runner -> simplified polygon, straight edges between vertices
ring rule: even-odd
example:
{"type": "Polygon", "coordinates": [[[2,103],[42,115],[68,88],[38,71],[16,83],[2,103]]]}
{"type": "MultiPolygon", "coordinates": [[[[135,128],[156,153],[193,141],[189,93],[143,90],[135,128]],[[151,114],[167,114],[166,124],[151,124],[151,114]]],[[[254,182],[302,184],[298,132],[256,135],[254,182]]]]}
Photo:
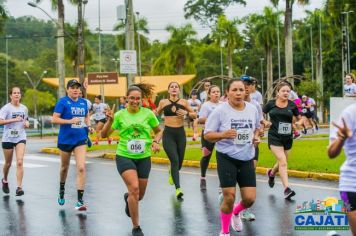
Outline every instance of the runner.
{"type": "Polygon", "coordinates": [[[302,99],[301,108],[302,106],[301,113],[303,121],[304,129],[304,134],[307,134],[307,130],[311,129],[312,133],[315,133],[316,131],[315,125],[312,118],[313,116],[311,109],[312,106],[307,96],[305,95],[302,96],[302,99]]]}
{"type": "Polygon", "coordinates": [[[16,155],[16,177],[17,181],[16,196],[21,196],[25,194],[22,188],[22,182],[24,173],[23,166],[23,162],[26,144],[26,135],[25,128],[29,128],[28,115],[28,110],[26,106],[20,103],[21,97],[21,92],[19,87],[13,87],[9,94],[11,102],[2,107],[0,111],[0,125],[3,125],[4,127],[2,138],[2,145],[4,156],[5,162],[3,168],[2,189],[5,194],[7,194],[10,192],[8,180],[8,176],[11,165],[13,158],[14,148],[16,155]]]}
{"type": "Polygon", "coordinates": [[[210,115],[205,126],[204,138],[210,142],[216,142],[217,169],[219,178],[223,193],[223,202],[220,207],[221,229],[220,235],[230,235],[229,230],[230,220],[232,228],[236,231],[242,231],[243,226],[239,212],[247,208],[251,207],[255,200],[256,196],[256,176],[253,164],[253,160],[255,152],[254,145],[260,143],[259,132],[260,124],[257,111],[255,107],[249,103],[244,101],[245,95],[245,88],[244,84],[241,80],[231,79],[226,86],[227,94],[229,98],[228,102],[222,104],[213,111],[210,115]],[[236,191],[236,182],[239,186],[242,200],[234,206],[236,191]]]}
{"type": "Polygon", "coordinates": [[[344,92],[344,96],[347,97],[356,97],[356,91],[355,76],[351,73],[350,73],[345,76],[344,92]]]}
{"type": "Polygon", "coordinates": [[[314,99],[310,97],[308,97],[308,101],[311,105],[311,106],[310,110],[312,114],[312,121],[314,122],[316,131],[318,131],[319,127],[318,126],[318,122],[317,109],[317,105],[314,99]]]}
{"type": "Polygon", "coordinates": [[[169,178],[169,182],[172,186],[174,183],[176,190],[176,195],[177,199],[181,199],[183,195],[183,192],[180,186],[179,171],[181,168],[183,163],[186,145],[186,134],[184,128],[184,117],[187,115],[194,119],[196,118],[196,114],[190,106],[187,100],[179,98],[180,88],[179,84],[176,82],[171,82],[168,87],[169,99],[162,99],[159,104],[157,110],[157,114],[160,114],[163,110],[164,116],[164,123],[165,127],[163,133],[163,147],[170,161],[169,178]]]}
{"type": "MultiPolygon", "coordinates": [[[[253,100],[257,102],[261,106],[263,106],[263,98],[262,94],[258,91],[256,87],[257,85],[257,80],[254,78],[249,76],[245,76],[250,79],[247,80],[251,80],[249,87],[250,93],[249,97],[253,100]]],[[[243,77],[240,79],[244,80],[243,77]]]]}
{"type": "MultiPolygon", "coordinates": [[[[188,100],[189,105],[191,106],[194,112],[198,113],[198,112],[200,109],[202,103],[201,102],[197,97],[197,95],[196,91],[192,91],[191,95],[191,99],[188,100]]],[[[194,141],[197,140],[198,136],[198,118],[194,119],[193,119],[188,116],[187,118],[188,122],[188,126],[190,127],[190,123],[192,123],[193,136],[192,140],[194,141]]]]}
{"type": "Polygon", "coordinates": [[[339,187],[341,198],[344,202],[348,213],[347,213],[351,230],[353,235],[356,236],[356,152],[355,154],[356,146],[356,104],[352,104],[345,109],[341,114],[341,117],[337,123],[333,122],[334,128],[332,129],[330,137],[330,145],[328,149],[328,154],[330,158],[334,158],[338,156],[341,152],[343,146],[345,146],[345,150],[346,160],[343,164],[340,169],[340,176],[339,187]]]}
{"type": "Polygon", "coordinates": [[[127,93],[128,101],[128,108],[117,112],[113,116],[114,109],[107,111],[108,121],[104,126],[101,134],[104,138],[109,136],[115,130],[120,130],[120,141],[117,148],[116,157],[116,161],[117,169],[127,186],[128,192],[124,194],[124,198],[126,206],[125,211],[128,217],[131,217],[133,226],[132,233],[133,236],[142,236],[144,235],[140,227],[139,218],[139,201],[143,199],[146,189],[151,166],[151,148],[154,152],[158,152],[160,148],[159,143],[162,133],[159,127],[159,122],[153,112],[149,109],[141,106],[142,98],[142,93],[140,88],[136,86],[130,86],[127,93]],[[155,137],[151,139],[151,130],[155,132],[155,137]]]}
{"type": "MultiPolygon", "coordinates": [[[[218,86],[214,85],[213,85],[209,87],[207,100],[202,106],[199,112],[199,124],[200,124],[204,125],[207,119],[216,107],[217,107],[224,102],[219,101],[220,97],[220,90],[218,86]]],[[[200,190],[205,192],[206,188],[206,172],[209,165],[210,160],[215,144],[216,143],[211,143],[204,139],[204,128],[202,131],[201,141],[202,145],[202,155],[203,155],[200,161],[201,174],[200,183],[200,190]]]]}
{"type": "Polygon", "coordinates": [[[276,99],[268,101],[268,103],[264,106],[263,111],[265,114],[269,114],[271,123],[272,123],[268,133],[268,145],[278,162],[272,167],[274,168],[268,170],[267,174],[269,178],[268,183],[272,189],[275,183],[274,179],[277,172],[279,171],[283,186],[284,186],[284,195],[285,199],[290,200],[296,193],[289,187],[288,178],[287,167],[288,151],[292,148],[293,140],[292,130],[293,124],[293,116],[298,119],[297,126],[301,126],[301,118],[299,114],[297,106],[292,101],[288,100],[289,94],[290,96],[291,87],[289,83],[281,82],[276,87],[276,99]]]}
{"type": "MultiPolygon", "coordinates": [[[[104,103],[103,104],[101,95],[96,95],[98,96],[95,96],[94,104],[92,106],[92,115],[96,124],[96,138],[94,144],[97,145],[99,144],[99,139],[100,133],[106,121],[106,109],[108,108],[107,104],[104,103]]],[[[111,138],[108,138],[108,144],[111,144],[112,140],[111,138]]]]}
{"type": "MultiPolygon", "coordinates": [[[[258,113],[258,120],[260,123],[260,137],[264,137],[264,129],[265,123],[268,122],[264,120],[263,115],[262,108],[260,104],[261,100],[258,103],[258,100],[254,99],[251,98],[250,91],[254,91],[255,89],[255,82],[252,77],[247,76],[245,76],[240,79],[244,82],[246,91],[245,100],[247,102],[251,103],[257,109],[258,113]]],[[[249,208],[248,208],[241,212],[241,218],[248,221],[254,221],[256,217],[255,216],[250,210],[249,208]]],[[[255,147],[255,154],[253,159],[254,167],[256,170],[259,154],[259,148],[257,144],[255,147]]]]}
{"type": "Polygon", "coordinates": [[[67,96],[60,98],[55,107],[52,119],[52,122],[60,125],[60,128],[58,138],[58,147],[60,151],[61,160],[60,175],[60,184],[58,200],[59,205],[65,205],[65,200],[64,196],[65,192],[65,183],[69,168],[71,155],[73,151],[75,157],[77,174],[76,178],[78,201],[75,207],[78,211],[83,211],[87,210],[87,206],[84,203],[83,197],[84,193],[86,174],[85,164],[87,139],[88,135],[87,128],[90,132],[94,132],[90,125],[89,115],[86,101],[79,97],[81,84],[76,80],[74,79],[67,82],[67,96]]]}
{"type": "MultiPolygon", "coordinates": [[[[89,113],[91,112],[92,108],[92,104],[89,99],[85,98],[84,98],[82,88],[83,90],[82,86],[79,93],[79,97],[84,99],[87,102],[87,105],[89,113]]],[[[87,145],[89,148],[92,147],[92,142],[89,136],[89,130],[87,126],[86,129],[88,137],[87,141],[87,145]]]]}
{"type": "Polygon", "coordinates": [[[124,96],[120,96],[119,99],[119,105],[118,110],[122,110],[126,108],[127,106],[126,97],[124,96]]]}
{"type": "Polygon", "coordinates": [[[206,100],[207,96],[208,92],[207,94],[209,88],[212,84],[212,82],[210,81],[205,81],[204,84],[204,91],[201,92],[199,96],[201,102],[204,103],[206,100]]]}

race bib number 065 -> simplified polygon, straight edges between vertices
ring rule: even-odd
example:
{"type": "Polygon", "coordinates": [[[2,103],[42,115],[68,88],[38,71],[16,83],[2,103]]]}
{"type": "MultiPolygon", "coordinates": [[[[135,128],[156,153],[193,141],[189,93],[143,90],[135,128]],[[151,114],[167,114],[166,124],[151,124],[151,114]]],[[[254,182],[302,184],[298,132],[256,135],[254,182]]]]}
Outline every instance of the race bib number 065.
{"type": "Polygon", "coordinates": [[[249,129],[237,129],[237,135],[235,139],[235,144],[243,145],[251,142],[251,130],[249,129]]]}
{"type": "Polygon", "coordinates": [[[145,149],[145,141],[143,140],[129,140],[127,144],[127,148],[128,152],[133,153],[144,153],[145,149]]]}

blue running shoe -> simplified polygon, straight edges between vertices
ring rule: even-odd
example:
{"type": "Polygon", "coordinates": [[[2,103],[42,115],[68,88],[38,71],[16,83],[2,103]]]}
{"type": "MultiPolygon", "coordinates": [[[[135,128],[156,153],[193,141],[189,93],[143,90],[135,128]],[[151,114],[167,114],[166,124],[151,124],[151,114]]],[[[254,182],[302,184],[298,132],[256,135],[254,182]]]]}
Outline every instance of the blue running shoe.
{"type": "Polygon", "coordinates": [[[61,205],[61,206],[65,204],[64,193],[64,191],[60,191],[59,193],[58,200],[58,204],[61,205]]]}
{"type": "Polygon", "coordinates": [[[76,210],[81,211],[86,211],[87,210],[87,206],[83,203],[85,202],[82,202],[78,201],[75,207],[76,210]]]}

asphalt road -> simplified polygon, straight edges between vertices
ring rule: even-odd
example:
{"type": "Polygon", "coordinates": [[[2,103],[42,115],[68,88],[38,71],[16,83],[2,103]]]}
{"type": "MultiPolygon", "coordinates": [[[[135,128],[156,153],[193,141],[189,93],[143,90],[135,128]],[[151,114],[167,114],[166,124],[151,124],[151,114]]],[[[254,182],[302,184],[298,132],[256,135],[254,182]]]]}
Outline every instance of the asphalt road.
{"type": "MultiPolygon", "coordinates": [[[[15,168],[11,168],[10,178],[10,195],[0,194],[0,235],[111,235],[126,236],[131,235],[131,220],[124,214],[123,194],[127,191],[122,180],[117,172],[115,164],[112,160],[91,158],[87,160],[87,184],[84,199],[88,206],[88,212],[80,213],[74,210],[74,205],[76,201],[75,176],[75,162],[71,164],[66,187],[66,203],[63,207],[57,204],[57,198],[59,171],[59,158],[55,155],[45,155],[38,153],[40,147],[55,146],[53,139],[30,139],[28,143],[25,159],[24,197],[15,197],[15,168]]],[[[207,191],[203,194],[199,188],[199,169],[183,168],[181,175],[181,184],[185,194],[182,202],[175,200],[173,187],[168,184],[167,166],[153,165],[145,198],[140,202],[141,226],[145,235],[184,236],[193,236],[218,235],[220,227],[218,197],[218,179],[215,170],[209,170],[207,178],[207,191]]],[[[233,235],[326,235],[327,231],[294,231],[294,214],[297,204],[314,199],[322,199],[333,196],[338,198],[337,183],[321,181],[303,180],[290,178],[291,185],[296,192],[295,201],[290,202],[283,199],[282,186],[278,180],[273,190],[268,187],[266,176],[257,175],[257,199],[251,210],[256,216],[256,221],[250,222],[244,222],[244,231],[239,233],[230,233],[233,235]]],[[[350,231],[337,231],[341,235],[350,235],[350,231]]],[[[2,167],[3,157],[1,153],[0,163],[2,167]]]]}

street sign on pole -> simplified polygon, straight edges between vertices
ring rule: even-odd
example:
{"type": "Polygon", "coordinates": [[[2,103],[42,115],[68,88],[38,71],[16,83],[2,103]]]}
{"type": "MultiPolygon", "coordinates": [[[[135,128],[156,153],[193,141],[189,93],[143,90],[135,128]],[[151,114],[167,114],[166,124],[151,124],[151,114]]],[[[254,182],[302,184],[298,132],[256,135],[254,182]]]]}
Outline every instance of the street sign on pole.
{"type": "Polygon", "coordinates": [[[88,73],[88,83],[89,85],[102,84],[117,84],[118,82],[118,74],[115,72],[103,72],[101,73],[88,73]]]}
{"type": "Polygon", "coordinates": [[[137,65],[136,54],[136,50],[120,50],[120,73],[125,74],[137,74],[137,65]]]}

